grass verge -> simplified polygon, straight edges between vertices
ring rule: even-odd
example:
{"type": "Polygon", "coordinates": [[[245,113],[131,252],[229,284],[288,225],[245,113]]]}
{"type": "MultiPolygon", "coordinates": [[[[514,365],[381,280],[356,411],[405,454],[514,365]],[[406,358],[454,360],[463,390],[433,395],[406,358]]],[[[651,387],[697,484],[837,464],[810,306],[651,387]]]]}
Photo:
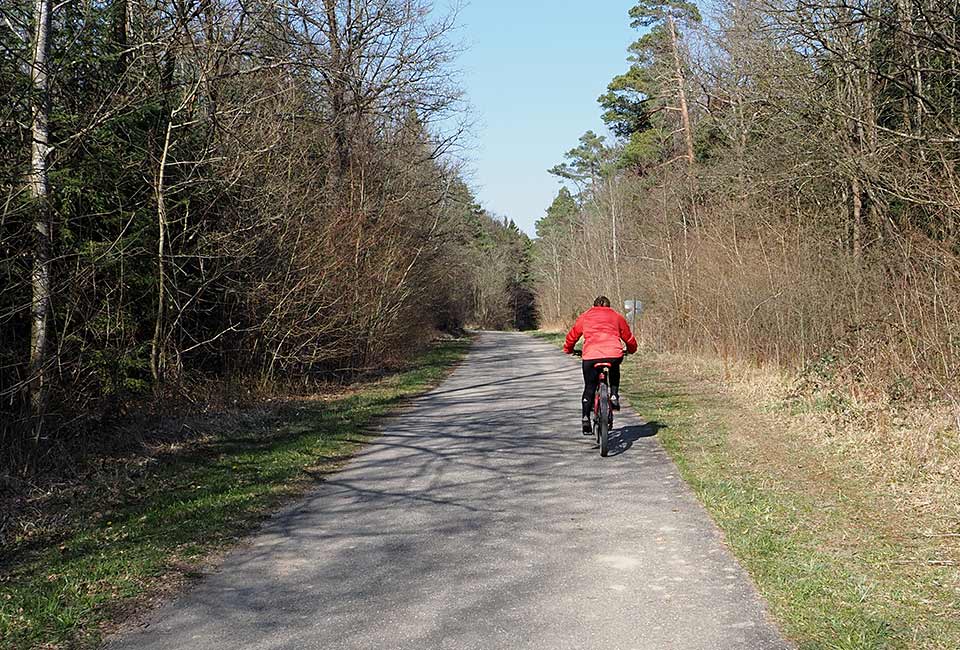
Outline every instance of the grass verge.
{"type": "Polygon", "coordinates": [[[147,465],[114,477],[109,496],[95,488],[62,504],[64,523],[57,530],[25,536],[5,549],[0,572],[0,649],[96,647],[107,626],[196,574],[203,563],[255,527],[279,504],[306,491],[317,475],[335,469],[368,438],[371,425],[405,400],[438,384],[452,366],[466,354],[469,341],[439,343],[406,370],[371,383],[354,387],[350,393],[329,398],[291,402],[245,428],[214,434],[151,458],[147,465]]]}
{"type": "MultiPolygon", "coordinates": [[[[868,478],[851,475],[849,468],[858,464],[855,457],[830,458],[808,440],[820,432],[798,434],[790,415],[765,410],[758,399],[749,400],[723,388],[717,374],[699,374],[675,358],[649,356],[623,365],[622,392],[645,418],[667,424],[657,435],[685,478],[726,536],[727,544],[751,575],[783,630],[803,650],[946,650],[960,647],[960,581],[956,561],[932,540],[917,536],[921,521],[903,519],[884,504],[868,478]]],[[[539,333],[540,338],[560,344],[563,334],[539,333]]]]}

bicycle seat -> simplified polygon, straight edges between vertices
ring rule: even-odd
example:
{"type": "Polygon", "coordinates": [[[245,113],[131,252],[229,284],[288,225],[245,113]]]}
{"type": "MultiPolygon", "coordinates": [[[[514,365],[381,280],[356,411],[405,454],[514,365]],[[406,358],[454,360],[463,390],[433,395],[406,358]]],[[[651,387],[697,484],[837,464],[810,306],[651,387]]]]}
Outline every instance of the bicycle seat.
{"type": "Polygon", "coordinates": [[[612,363],[603,362],[599,362],[601,363],[595,363],[593,367],[597,368],[608,367],[606,368],[612,367],[612,363]]]}

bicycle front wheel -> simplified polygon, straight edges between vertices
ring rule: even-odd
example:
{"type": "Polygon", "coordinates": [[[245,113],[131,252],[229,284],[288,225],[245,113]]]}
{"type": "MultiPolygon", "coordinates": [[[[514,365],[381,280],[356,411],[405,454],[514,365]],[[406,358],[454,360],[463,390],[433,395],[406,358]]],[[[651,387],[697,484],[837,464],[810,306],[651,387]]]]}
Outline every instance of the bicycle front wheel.
{"type": "Polygon", "coordinates": [[[599,403],[597,416],[599,420],[598,433],[598,441],[600,449],[600,455],[605,458],[608,454],[610,408],[609,395],[609,388],[606,384],[602,384],[599,388],[599,403]]]}

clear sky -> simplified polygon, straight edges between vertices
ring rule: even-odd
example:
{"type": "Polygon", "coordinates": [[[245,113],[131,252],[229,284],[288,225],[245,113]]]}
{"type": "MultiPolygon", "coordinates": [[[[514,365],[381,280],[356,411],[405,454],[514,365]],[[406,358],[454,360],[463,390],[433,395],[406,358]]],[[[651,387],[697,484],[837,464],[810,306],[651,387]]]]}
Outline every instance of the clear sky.
{"type": "Polygon", "coordinates": [[[461,33],[467,50],[460,58],[465,90],[476,113],[475,145],[467,155],[473,172],[470,181],[484,207],[498,215],[511,217],[527,234],[534,234],[534,222],[543,215],[559,188],[559,182],[545,170],[562,161],[563,153],[574,147],[580,135],[588,130],[604,131],[597,100],[613,76],[626,70],[626,48],[639,35],[629,27],[628,9],[635,3],[631,0],[472,0],[460,13],[461,33]]]}

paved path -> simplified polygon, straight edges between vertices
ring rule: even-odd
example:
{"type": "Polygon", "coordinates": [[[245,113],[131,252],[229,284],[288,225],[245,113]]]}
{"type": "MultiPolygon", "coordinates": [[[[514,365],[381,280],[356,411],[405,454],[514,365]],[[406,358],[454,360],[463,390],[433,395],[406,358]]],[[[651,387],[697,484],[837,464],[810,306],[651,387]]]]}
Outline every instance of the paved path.
{"type": "Polygon", "coordinates": [[[488,650],[682,649],[739,650],[789,648],[769,621],[762,602],[656,440],[653,428],[625,410],[618,419],[612,455],[603,459],[579,430],[580,368],[552,346],[520,334],[483,333],[468,358],[445,383],[385,423],[383,435],[303,501],[281,513],[190,592],[148,616],[147,624],[112,641],[110,649],[158,649],[488,650]]]}

